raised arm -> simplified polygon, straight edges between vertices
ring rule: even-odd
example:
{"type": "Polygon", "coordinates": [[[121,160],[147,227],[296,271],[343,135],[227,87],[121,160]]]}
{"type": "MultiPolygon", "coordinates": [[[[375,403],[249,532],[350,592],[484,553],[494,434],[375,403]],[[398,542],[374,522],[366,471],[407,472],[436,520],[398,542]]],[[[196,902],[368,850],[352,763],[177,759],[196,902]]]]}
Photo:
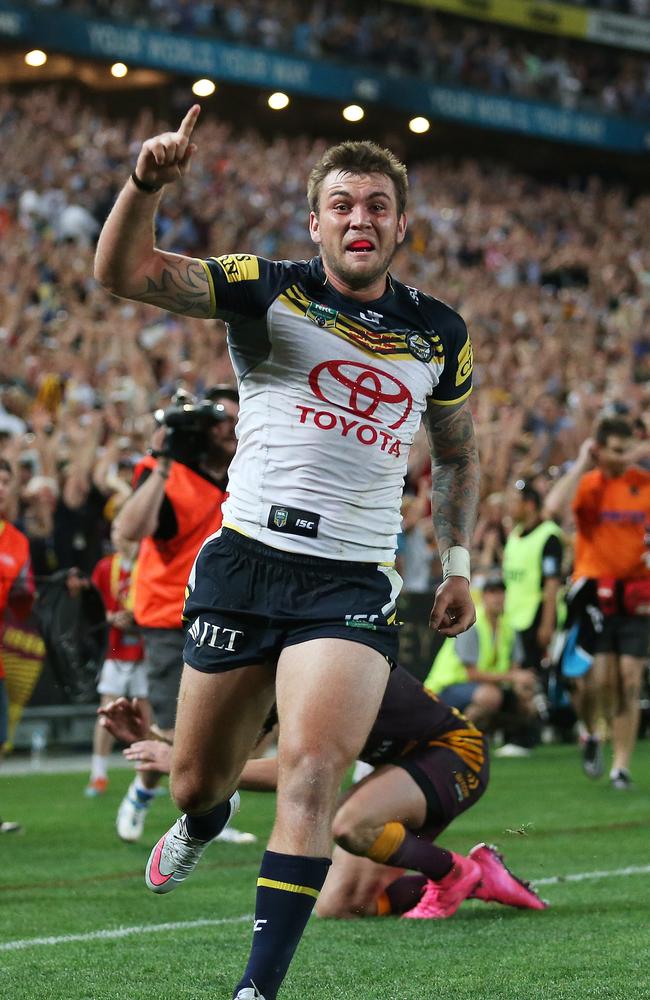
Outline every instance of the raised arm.
{"type": "Polygon", "coordinates": [[[569,514],[582,476],[593,467],[595,442],[593,438],[587,438],[581,445],[577,458],[571,467],[553,486],[549,491],[544,501],[543,514],[545,518],[554,519],[559,522],[569,514]]]}
{"type": "Polygon", "coordinates": [[[433,525],[443,568],[443,582],[437,591],[430,621],[431,627],[448,636],[455,636],[469,628],[475,620],[475,611],[469,589],[469,549],[476,520],[479,498],[479,459],[471,413],[464,403],[451,407],[443,407],[430,402],[424,417],[424,421],[429,440],[432,460],[432,511],[433,525]]]}
{"type": "Polygon", "coordinates": [[[95,260],[95,277],[106,289],[119,296],[155,305],[170,311],[200,318],[208,318],[211,314],[210,286],[205,268],[199,260],[159,250],[154,245],[154,220],[164,185],[179,180],[187,170],[196,147],[190,140],[201,107],[195,105],[187,112],[177,132],[167,132],[145,141],[139,154],[134,173],[121,191],[100,233],[95,260]]]}

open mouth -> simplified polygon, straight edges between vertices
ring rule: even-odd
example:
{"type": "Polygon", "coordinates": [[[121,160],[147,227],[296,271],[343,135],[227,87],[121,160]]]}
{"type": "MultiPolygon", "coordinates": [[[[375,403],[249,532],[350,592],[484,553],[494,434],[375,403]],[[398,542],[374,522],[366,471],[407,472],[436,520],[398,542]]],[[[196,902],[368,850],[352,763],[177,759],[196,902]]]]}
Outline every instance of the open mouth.
{"type": "Polygon", "coordinates": [[[347,251],[357,254],[362,254],[370,252],[374,250],[374,245],[368,240],[356,240],[349,244],[346,248],[347,251]]]}

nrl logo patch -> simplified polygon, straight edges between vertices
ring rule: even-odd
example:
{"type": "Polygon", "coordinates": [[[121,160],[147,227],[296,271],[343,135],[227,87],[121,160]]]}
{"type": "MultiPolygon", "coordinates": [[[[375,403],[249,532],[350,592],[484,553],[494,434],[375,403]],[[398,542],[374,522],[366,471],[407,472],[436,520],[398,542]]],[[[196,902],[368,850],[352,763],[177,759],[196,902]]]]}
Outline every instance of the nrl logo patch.
{"type": "Polygon", "coordinates": [[[274,525],[278,528],[283,528],[287,524],[288,518],[288,511],[283,509],[276,509],[273,514],[273,521],[274,525]]]}
{"type": "Polygon", "coordinates": [[[406,338],[406,343],[409,351],[416,359],[426,363],[430,362],[434,353],[433,344],[423,336],[415,332],[410,332],[406,338]]]}
{"type": "Polygon", "coordinates": [[[321,328],[331,328],[335,326],[338,316],[338,311],[330,307],[325,306],[318,303],[310,302],[305,316],[321,328]]]}

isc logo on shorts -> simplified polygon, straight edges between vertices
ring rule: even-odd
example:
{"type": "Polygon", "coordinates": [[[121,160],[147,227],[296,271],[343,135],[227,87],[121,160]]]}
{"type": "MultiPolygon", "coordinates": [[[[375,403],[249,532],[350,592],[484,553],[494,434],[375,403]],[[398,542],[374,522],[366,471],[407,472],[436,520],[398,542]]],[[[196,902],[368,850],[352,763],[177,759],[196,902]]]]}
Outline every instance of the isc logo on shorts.
{"type": "Polygon", "coordinates": [[[194,640],[197,648],[207,645],[212,648],[233,651],[239,638],[245,633],[241,630],[237,630],[203,621],[198,617],[190,627],[188,631],[189,636],[194,640]]]}

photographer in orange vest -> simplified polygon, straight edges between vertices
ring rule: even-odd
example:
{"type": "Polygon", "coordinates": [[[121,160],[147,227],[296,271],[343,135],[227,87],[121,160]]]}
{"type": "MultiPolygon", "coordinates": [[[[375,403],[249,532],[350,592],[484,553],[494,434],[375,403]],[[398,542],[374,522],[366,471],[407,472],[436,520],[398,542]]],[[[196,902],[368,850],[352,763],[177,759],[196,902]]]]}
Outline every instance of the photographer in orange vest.
{"type": "MultiPolygon", "coordinates": [[[[195,558],[203,541],[221,527],[221,506],[226,496],[228,468],[236,449],[235,425],[238,413],[238,395],[235,388],[215,387],[198,403],[177,395],[172,406],[155,416],[161,426],[153,433],[152,453],[141,462],[135,474],[135,491],[121,509],[115,528],[119,536],[140,544],[133,614],[143,636],[150,702],[157,727],[163,737],[172,737],[183,656],[184,638],[181,621],[185,587],[195,558]]],[[[119,808],[116,825],[120,839],[136,842],[143,832],[146,813],[154,796],[159,774],[137,774],[119,808]]]]}

